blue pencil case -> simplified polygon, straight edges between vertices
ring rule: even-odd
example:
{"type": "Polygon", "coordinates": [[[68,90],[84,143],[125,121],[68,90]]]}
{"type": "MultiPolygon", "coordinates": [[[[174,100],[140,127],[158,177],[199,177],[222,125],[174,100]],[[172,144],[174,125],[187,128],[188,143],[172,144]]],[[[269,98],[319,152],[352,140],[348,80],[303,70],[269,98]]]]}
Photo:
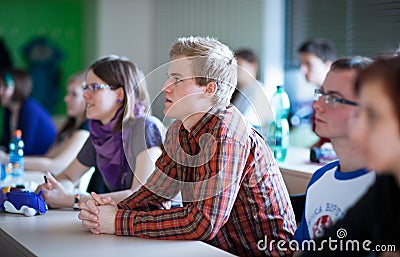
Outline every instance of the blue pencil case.
{"type": "Polygon", "coordinates": [[[36,194],[32,192],[13,190],[6,193],[2,193],[0,197],[1,204],[0,207],[1,210],[6,212],[13,213],[23,214],[26,216],[33,216],[37,214],[45,214],[48,209],[47,205],[41,196],[43,194],[43,190],[36,194]]]}

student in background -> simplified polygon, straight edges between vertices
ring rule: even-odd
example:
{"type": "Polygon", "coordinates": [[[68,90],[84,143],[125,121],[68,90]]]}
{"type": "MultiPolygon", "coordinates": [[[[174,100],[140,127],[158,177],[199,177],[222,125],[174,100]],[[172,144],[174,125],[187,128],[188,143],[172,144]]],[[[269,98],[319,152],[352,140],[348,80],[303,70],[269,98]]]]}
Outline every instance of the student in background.
{"type": "MultiPolygon", "coordinates": [[[[245,48],[241,48],[234,51],[235,57],[237,61],[238,69],[238,82],[234,92],[232,96],[231,102],[242,114],[246,114],[251,107],[252,102],[256,97],[259,92],[263,87],[262,83],[258,79],[258,75],[259,63],[258,58],[252,49],[245,48]]],[[[271,94],[269,98],[273,95],[271,94]]]]}
{"type": "MultiPolygon", "coordinates": [[[[46,153],[42,156],[26,156],[24,160],[25,170],[48,171],[54,174],[57,174],[68,166],[76,156],[89,136],[88,122],[86,118],[85,109],[85,102],[83,96],[82,85],[85,81],[85,73],[80,73],[72,76],[68,79],[67,86],[67,93],[64,99],[67,106],[67,120],[62,126],[57,136],[56,141],[46,153]]],[[[8,155],[4,155],[4,151],[0,153],[3,154],[2,158],[9,158],[8,155]]]]}
{"type": "Polygon", "coordinates": [[[237,70],[236,61],[232,52],[227,46],[212,38],[195,37],[179,38],[169,51],[171,60],[163,90],[165,94],[165,116],[177,119],[168,129],[161,157],[156,162],[157,168],[141,189],[118,204],[111,198],[92,194],[93,199],[81,205],[81,211],[78,217],[82,220],[83,227],[88,228],[95,234],[103,233],[168,240],[200,240],[239,256],[281,256],[290,254],[290,250],[280,249],[274,244],[264,249],[259,242],[265,239],[286,242],[291,239],[296,225],[288,194],[278,166],[270,150],[262,138],[246,120],[234,106],[228,105],[237,81],[237,70]],[[167,204],[181,190],[183,206],[169,209],[167,204]]]}
{"type": "Polygon", "coordinates": [[[315,84],[319,88],[322,84],[329,70],[331,65],[336,58],[336,51],[334,45],[330,41],[321,39],[312,39],[302,43],[298,48],[299,57],[300,59],[300,70],[304,75],[307,82],[315,84]]]}
{"type": "Polygon", "coordinates": [[[336,247],[335,251],[328,247],[322,247],[317,251],[304,252],[302,256],[393,256],[400,256],[400,243],[399,239],[400,223],[400,103],[400,56],[378,58],[375,62],[360,73],[355,87],[359,100],[359,110],[352,125],[350,137],[355,144],[359,145],[365,157],[367,167],[376,171],[378,175],[376,181],[366,194],[347,213],[344,218],[325,231],[323,236],[316,240],[317,247],[321,246],[324,240],[337,240],[335,246],[339,246],[339,242],[342,241],[343,248],[336,247]],[[358,250],[353,246],[356,241],[359,246],[358,250]]]}
{"type": "MultiPolygon", "coordinates": [[[[331,65],[336,58],[336,51],[333,43],[327,40],[323,39],[312,39],[304,42],[299,46],[297,50],[299,54],[300,64],[300,71],[305,77],[306,81],[313,84],[318,88],[320,88],[329,70],[331,65]]],[[[312,108],[310,108],[310,103],[303,103],[294,111],[292,120],[297,120],[299,121],[305,117],[311,117],[311,121],[313,132],[314,130],[314,123],[312,111],[312,108]]],[[[321,147],[325,143],[330,141],[326,138],[319,138],[319,140],[310,147],[321,147]]]]}
{"type": "Polygon", "coordinates": [[[237,61],[237,81],[238,79],[237,86],[232,96],[231,102],[247,119],[258,131],[266,137],[268,130],[268,125],[272,118],[272,114],[268,108],[270,99],[273,93],[272,90],[267,91],[261,82],[257,80],[258,76],[257,75],[259,67],[259,63],[258,58],[252,49],[244,48],[234,50],[235,57],[237,61]]]}
{"type": "MultiPolygon", "coordinates": [[[[73,189],[85,172],[92,166],[97,166],[102,175],[105,183],[111,192],[109,195],[119,200],[124,199],[138,189],[154,169],[154,162],[161,153],[163,123],[153,116],[146,116],[149,111],[149,98],[143,74],[134,64],[125,58],[110,56],[98,60],[89,67],[86,77],[86,82],[83,87],[87,118],[89,119],[90,136],[76,158],[69,166],[54,178],[48,173],[49,183],[41,184],[36,191],[44,190],[43,196],[48,205],[53,208],[64,207],[73,207],[75,199],[73,189]]],[[[82,195],[79,200],[84,203],[89,197],[82,195]]]]}
{"type": "Polygon", "coordinates": [[[353,204],[357,202],[375,180],[375,174],[365,168],[365,159],[358,145],[349,140],[351,125],[351,118],[358,110],[358,105],[354,91],[354,83],[360,70],[368,65],[372,61],[364,57],[350,57],[337,59],[332,65],[321,87],[315,90],[315,101],[313,105],[315,116],[315,132],[320,136],[330,139],[339,160],[330,163],[317,170],[313,175],[307,188],[303,217],[294,237],[300,244],[305,240],[313,239],[321,235],[325,229],[339,220],[353,204]]]}
{"type": "Polygon", "coordinates": [[[57,131],[50,115],[39,103],[29,98],[32,87],[32,80],[27,72],[20,70],[11,70],[1,74],[0,81],[0,105],[5,108],[5,113],[3,122],[4,126],[4,130],[3,137],[0,145],[7,146],[15,130],[18,129],[22,130],[22,138],[25,144],[24,151],[25,155],[38,155],[45,154],[53,144],[55,142],[57,131]]]}

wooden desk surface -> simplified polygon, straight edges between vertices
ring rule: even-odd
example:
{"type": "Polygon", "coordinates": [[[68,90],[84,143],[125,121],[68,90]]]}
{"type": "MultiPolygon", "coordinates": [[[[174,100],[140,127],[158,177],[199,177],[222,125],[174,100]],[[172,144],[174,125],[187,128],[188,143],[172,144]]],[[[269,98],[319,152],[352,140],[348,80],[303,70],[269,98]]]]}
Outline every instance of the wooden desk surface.
{"type": "Polygon", "coordinates": [[[44,183],[44,178],[45,172],[37,171],[25,171],[23,175],[21,176],[17,176],[15,177],[10,174],[7,174],[6,180],[0,181],[0,187],[9,186],[24,185],[26,190],[31,191],[35,191],[38,185],[44,183]]]}
{"type": "Polygon", "coordinates": [[[234,256],[226,252],[202,242],[198,241],[178,241],[156,240],[110,235],[95,235],[82,228],[80,220],[77,218],[78,212],[71,210],[51,210],[45,214],[32,217],[26,217],[20,214],[0,213],[0,251],[2,257],[13,256],[39,256],[43,257],[84,256],[153,256],[173,257],[186,256],[234,256]]]}
{"type": "Polygon", "coordinates": [[[310,150],[307,148],[293,147],[289,147],[287,153],[285,161],[281,163],[278,163],[284,179],[286,185],[290,194],[300,194],[305,192],[306,188],[311,177],[315,171],[323,166],[322,164],[313,163],[309,161],[309,154],[310,150]]]}
{"type": "MultiPolygon", "coordinates": [[[[234,256],[228,253],[204,243],[197,241],[169,241],[145,239],[134,237],[123,237],[112,235],[94,235],[81,228],[81,223],[77,216],[78,212],[71,210],[50,210],[47,214],[31,217],[27,217],[18,214],[0,213],[0,248],[2,257],[13,256],[47,256],[51,257],[76,256],[160,256],[168,257],[191,256],[234,256]],[[3,253],[5,248],[7,254],[10,250],[9,255],[3,253]]],[[[285,162],[279,164],[284,179],[290,194],[304,193],[309,180],[315,170],[323,166],[309,162],[309,149],[299,148],[290,147],[285,162]]],[[[37,184],[43,183],[43,173],[37,172],[26,172],[22,178],[11,179],[22,182],[31,181],[33,187],[37,184]]]]}
{"type": "MultiPolygon", "coordinates": [[[[26,217],[20,214],[0,213],[0,252],[2,257],[35,256],[45,257],[94,256],[98,257],[107,256],[161,256],[165,257],[194,256],[234,256],[229,253],[207,244],[199,241],[179,241],[146,239],[135,237],[108,235],[95,235],[86,230],[81,227],[81,221],[77,218],[78,212],[71,209],[63,209],[59,210],[50,210],[45,214],[32,217],[26,217]]],[[[43,172],[29,171],[20,177],[16,177],[8,176],[7,179],[0,184],[7,185],[24,184],[27,190],[35,190],[37,185],[43,183],[43,172]]]]}

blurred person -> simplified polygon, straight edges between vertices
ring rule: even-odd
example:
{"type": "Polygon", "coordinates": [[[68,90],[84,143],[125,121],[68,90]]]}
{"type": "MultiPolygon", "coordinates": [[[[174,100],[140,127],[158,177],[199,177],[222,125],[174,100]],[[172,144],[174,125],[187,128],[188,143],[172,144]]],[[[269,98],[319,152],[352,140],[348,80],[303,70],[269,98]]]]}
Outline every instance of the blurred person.
{"type": "Polygon", "coordinates": [[[268,130],[262,126],[270,123],[270,119],[267,118],[273,115],[268,112],[269,101],[273,93],[274,92],[267,92],[261,82],[257,80],[258,76],[257,75],[259,67],[259,63],[258,58],[252,49],[244,48],[234,50],[235,57],[237,61],[237,86],[232,96],[231,102],[248,120],[259,132],[265,136],[268,130]]]}
{"type": "Polygon", "coordinates": [[[291,239],[296,225],[288,194],[276,161],[266,143],[235,107],[229,104],[237,79],[237,67],[233,52],[225,45],[214,39],[205,37],[178,38],[170,50],[170,63],[167,73],[168,77],[163,87],[165,94],[165,116],[177,119],[168,129],[162,155],[156,162],[157,168],[141,189],[118,204],[111,198],[92,194],[93,199],[81,205],[80,219],[84,228],[90,229],[92,233],[98,234],[102,233],[168,240],[200,240],[236,255],[244,256],[289,255],[291,250],[283,250],[275,245],[259,249],[260,241],[266,239],[287,242],[291,239]],[[182,195],[183,206],[169,209],[166,203],[180,191],[182,195]]]}
{"type": "Polygon", "coordinates": [[[3,136],[1,141],[1,145],[6,146],[8,151],[8,144],[15,130],[18,129],[22,130],[22,138],[25,144],[24,151],[24,155],[38,155],[45,154],[55,141],[57,132],[51,116],[42,106],[30,97],[32,86],[32,80],[27,72],[20,70],[11,70],[2,73],[0,83],[0,105],[5,108],[5,114],[3,118],[4,130],[3,136]]]}
{"type": "MultiPolygon", "coordinates": [[[[11,70],[13,66],[13,63],[9,49],[7,47],[3,38],[0,38],[0,74],[4,72],[3,71],[11,70]]],[[[4,148],[3,147],[1,143],[1,139],[3,135],[4,131],[4,125],[2,126],[0,126],[0,149],[4,148]]],[[[4,109],[0,108],[0,120],[3,120],[3,110],[4,109]]],[[[0,160],[2,160],[1,157],[0,155],[0,160]]]]}
{"type": "Polygon", "coordinates": [[[82,87],[84,91],[83,96],[85,100],[86,115],[89,120],[90,136],[76,157],[68,167],[55,177],[48,173],[48,183],[43,184],[38,187],[37,191],[44,190],[43,197],[48,205],[53,208],[68,207],[73,207],[76,201],[84,202],[89,199],[88,195],[79,194],[78,199],[74,194],[73,189],[85,172],[92,166],[97,166],[107,187],[111,193],[105,194],[120,200],[124,199],[138,189],[154,169],[154,162],[160,154],[163,136],[163,125],[157,118],[149,115],[149,98],[144,76],[137,66],[127,59],[116,56],[108,56],[98,60],[89,67],[86,76],[86,82],[82,87]]]}
{"type": "Polygon", "coordinates": [[[321,246],[325,240],[337,241],[335,249],[323,247],[318,250],[304,252],[301,256],[393,256],[400,256],[400,243],[399,239],[400,221],[400,104],[398,100],[400,96],[400,55],[388,57],[380,57],[372,64],[361,72],[356,82],[355,90],[359,100],[359,110],[356,114],[350,133],[350,137],[354,144],[359,145],[366,160],[365,164],[368,168],[376,171],[378,175],[375,182],[365,195],[348,211],[345,217],[324,232],[323,236],[316,240],[317,247],[321,246]],[[339,240],[343,242],[343,247],[338,249],[339,240]],[[358,243],[358,249],[349,247],[355,245],[354,241],[358,243]]]}
{"type": "Polygon", "coordinates": [[[361,198],[375,180],[375,173],[366,169],[366,161],[359,146],[350,141],[350,130],[355,129],[351,127],[351,118],[358,109],[358,105],[354,91],[354,83],[360,70],[370,64],[371,59],[357,56],[353,57],[340,58],[333,63],[321,87],[315,90],[315,101],[313,105],[315,116],[315,132],[320,136],[330,139],[339,160],[327,164],[314,173],[307,187],[305,205],[302,220],[295,233],[294,239],[300,244],[305,240],[313,239],[321,235],[325,229],[341,219],[349,208],[361,198]]]}
{"type": "MultiPolygon", "coordinates": [[[[70,77],[67,82],[67,93],[64,99],[67,106],[67,121],[62,125],[55,142],[47,152],[42,156],[26,156],[24,162],[25,170],[48,171],[54,174],[58,173],[68,166],[76,156],[89,136],[89,130],[85,112],[85,101],[83,97],[82,85],[85,81],[85,73],[79,73],[70,77]]],[[[4,152],[0,152],[3,154],[3,158],[9,158],[9,155],[4,156],[4,152]]]]}
{"type": "MultiPolygon", "coordinates": [[[[324,39],[310,39],[300,44],[297,50],[299,54],[300,64],[300,72],[304,75],[307,82],[314,84],[318,88],[320,88],[329,70],[332,63],[336,58],[336,51],[332,42],[324,39]]],[[[314,132],[314,123],[312,109],[309,103],[301,103],[294,111],[291,120],[294,123],[300,123],[303,118],[311,119],[312,129],[314,132]]],[[[317,142],[310,147],[321,147],[325,143],[329,142],[329,139],[325,138],[319,138],[317,142]]]]}
{"type": "Polygon", "coordinates": [[[333,63],[336,58],[336,51],[334,45],[330,41],[322,39],[312,39],[302,43],[298,48],[298,50],[300,61],[300,72],[304,75],[307,82],[315,84],[317,87],[321,87],[327,74],[330,69],[331,64],[333,63]]]}

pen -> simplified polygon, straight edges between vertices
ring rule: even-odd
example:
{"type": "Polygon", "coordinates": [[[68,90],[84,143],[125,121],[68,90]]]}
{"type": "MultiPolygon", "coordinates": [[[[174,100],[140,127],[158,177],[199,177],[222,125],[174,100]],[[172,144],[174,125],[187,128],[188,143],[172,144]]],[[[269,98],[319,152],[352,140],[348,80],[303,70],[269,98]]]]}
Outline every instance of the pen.
{"type": "Polygon", "coordinates": [[[44,180],[47,185],[48,182],[48,180],[45,174],[44,176],[44,180]]]}

